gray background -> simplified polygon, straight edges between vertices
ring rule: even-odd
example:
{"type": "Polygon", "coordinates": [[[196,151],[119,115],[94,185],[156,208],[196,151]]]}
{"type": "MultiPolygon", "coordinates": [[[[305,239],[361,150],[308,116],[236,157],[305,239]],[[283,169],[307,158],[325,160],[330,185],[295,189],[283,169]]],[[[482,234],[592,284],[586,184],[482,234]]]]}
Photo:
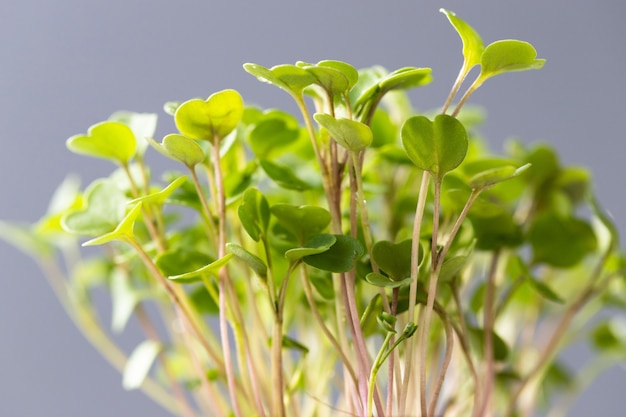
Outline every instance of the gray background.
{"type": "MultiPolygon", "coordinates": [[[[69,154],[64,145],[65,138],[82,131],[120,109],[160,113],[162,122],[157,137],[173,131],[171,119],[160,111],[165,101],[205,96],[224,88],[237,88],[247,100],[266,106],[292,106],[285,93],[256,81],[240,68],[245,61],[269,66],[303,60],[340,59],[359,67],[381,64],[390,69],[406,66],[432,66],[436,82],[413,95],[416,107],[426,109],[441,105],[461,65],[460,40],[438,8],[447,7],[472,24],[487,43],[505,37],[530,41],[548,62],[543,70],[503,76],[487,83],[471,100],[486,107],[490,115],[483,131],[497,150],[509,136],[517,136],[528,142],[545,139],[559,148],[564,162],[591,166],[601,201],[613,212],[622,231],[626,231],[623,166],[625,121],[626,3],[622,0],[588,1],[584,0],[460,1],[395,0],[383,1],[348,0],[217,2],[204,1],[110,0],[4,1],[0,4],[0,219],[34,221],[44,212],[52,190],[70,172],[80,173],[85,183],[110,171],[110,164],[69,154]]],[[[124,393],[119,375],[102,360],[71,324],[30,259],[0,241],[1,282],[0,301],[0,413],[1,417],[62,416],[163,416],[168,415],[140,393],[124,393]]],[[[577,403],[572,416],[602,415],[607,417],[624,415],[626,372],[618,368],[609,371],[577,403]]],[[[123,339],[126,347],[136,343],[132,326],[123,339]]],[[[581,352],[569,356],[570,364],[579,361],[581,352]]],[[[149,161],[163,161],[151,152],[149,161]]]]}

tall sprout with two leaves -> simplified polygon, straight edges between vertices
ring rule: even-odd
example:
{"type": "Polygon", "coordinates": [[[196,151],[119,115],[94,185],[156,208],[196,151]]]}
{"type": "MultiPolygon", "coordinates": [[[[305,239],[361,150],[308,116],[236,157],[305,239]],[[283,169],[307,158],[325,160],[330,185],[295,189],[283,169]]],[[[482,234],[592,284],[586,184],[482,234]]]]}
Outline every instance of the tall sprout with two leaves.
{"type": "MultiPolygon", "coordinates": [[[[469,96],[488,79],[501,73],[540,68],[543,64],[530,44],[515,40],[497,41],[485,47],[474,29],[452,13],[442,10],[462,38],[464,64],[439,115],[415,114],[405,92],[432,82],[430,68],[402,68],[389,73],[380,66],[359,70],[341,61],[302,62],[268,68],[255,64],[243,65],[248,73],[287,92],[295,100],[299,115],[247,106],[236,90],[223,90],[205,98],[165,105],[179,131],[154,140],[155,115],[120,113],[66,142],[71,151],[113,161],[119,168],[109,177],[96,180],[82,192],[72,180],[61,186],[47,215],[31,227],[0,223],[0,234],[38,259],[71,317],[103,355],[122,372],[126,389],[141,389],[175,415],[196,416],[405,416],[524,415],[539,407],[561,407],[557,395],[579,392],[558,361],[558,352],[574,340],[607,299],[624,308],[626,301],[615,228],[593,198],[586,170],[562,165],[552,148],[512,143],[504,156],[491,153],[476,135],[476,113],[463,108],[469,96]],[[91,302],[91,292],[102,284],[111,291],[113,332],[122,332],[133,317],[145,333],[130,356],[116,345],[91,302]],[[160,186],[142,157],[148,146],[180,164],[181,172],[167,171],[160,186]],[[82,259],[76,249],[77,235],[91,238],[82,245],[106,245],[104,255],[82,259]],[[478,65],[480,72],[448,114],[470,70],[478,65]]],[[[611,353],[625,345],[618,322],[602,322],[592,333],[597,346],[611,353]]]]}

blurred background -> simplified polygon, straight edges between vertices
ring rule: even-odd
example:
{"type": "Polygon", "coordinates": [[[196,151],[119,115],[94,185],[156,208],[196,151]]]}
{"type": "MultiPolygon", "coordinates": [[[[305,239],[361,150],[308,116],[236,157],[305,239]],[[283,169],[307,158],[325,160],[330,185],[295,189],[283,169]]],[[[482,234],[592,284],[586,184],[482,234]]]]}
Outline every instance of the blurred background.
{"type": "MultiPolygon", "coordinates": [[[[243,71],[242,64],[249,61],[270,67],[276,64],[333,59],[349,62],[358,68],[379,64],[391,70],[406,66],[433,67],[434,83],[411,94],[416,109],[441,107],[462,63],[460,39],[438,8],[448,8],[473,25],[487,43],[506,37],[530,41],[547,62],[543,70],[504,75],[488,82],[470,100],[488,109],[488,118],[482,133],[498,152],[507,138],[517,137],[526,143],[546,140],[558,149],[564,163],[588,166],[592,170],[599,198],[615,217],[622,232],[626,232],[626,204],[623,161],[626,149],[626,83],[624,79],[626,64],[626,2],[619,0],[575,1],[567,0],[483,1],[441,0],[327,0],[305,1],[114,0],[102,1],[68,0],[25,0],[0,3],[0,220],[35,222],[45,211],[53,189],[71,172],[80,175],[84,184],[111,171],[110,163],[70,154],[64,141],[118,110],[159,113],[161,123],[156,137],[173,132],[173,122],[162,110],[163,102],[208,95],[224,88],[237,88],[247,101],[267,107],[295,109],[285,92],[261,83],[243,71]]],[[[168,415],[140,392],[127,393],[121,388],[121,377],[97,354],[68,319],[32,260],[0,241],[1,278],[0,303],[0,417],[150,416],[159,417],[168,415]]],[[[603,374],[576,402],[570,416],[622,417],[625,406],[626,370],[616,367],[603,374]]],[[[590,352],[581,347],[568,351],[565,359],[576,368],[590,352]]],[[[132,325],[122,337],[122,344],[130,350],[136,343],[132,325]]],[[[148,162],[159,164],[164,159],[149,150],[148,162]]]]}

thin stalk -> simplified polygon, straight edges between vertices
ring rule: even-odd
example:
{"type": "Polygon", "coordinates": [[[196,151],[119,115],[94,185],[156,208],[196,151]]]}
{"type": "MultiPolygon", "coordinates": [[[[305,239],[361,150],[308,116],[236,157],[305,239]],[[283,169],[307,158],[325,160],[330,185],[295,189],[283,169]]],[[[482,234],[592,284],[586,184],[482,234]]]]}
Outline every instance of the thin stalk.
{"type": "Polygon", "coordinates": [[[485,368],[485,374],[483,380],[483,394],[479,409],[475,409],[474,416],[485,416],[491,402],[495,377],[494,349],[493,344],[493,332],[495,316],[496,278],[500,258],[501,250],[496,250],[492,256],[491,264],[488,272],[485,293],[485,298],[483,308],[484,346],[485,368]]]}
{"type": "Polygon", "coordinates": [[[429,405],[428,414],[434,416],[439,397],[452,356],[454,344],[454,340],[452,328],[446,316],[440,316],[444,325],[446,341],[446,347],[442,364],[434,386],[429,405]]]}
{"type": "MultiPolygon", "coordinates": [[[[228,389],[229,393],[236,417],[243,417],[237,396],[237,389],[228,331],[228,325],[226,315],[227,282],[229,278],[226,268],[222,268],[219,272],[219,279],[218,283],[219,293],[219,317],[220,337],[222,345],[222,351],[224,358],[228,389]]],[[[216,135],[213,139],[212,154],[217,196],[218,232],[218,257],[221,258],[226,255],[226,241],[227,237],[225,192],[224,188],[220,157],[220,138],[216,135]]]]}
{"type": "MultiPolygon", "coordinates": [[[[417,317],[414,300],[417,298],[417,288],[420,258],[419,257],[420,238],[421,228],[427,196],[430,179],[430,175],[424,171],[422,175],[417,204],[414,218],[412,234],[411,263],[411,280],[409,294],[409,299],[408,320],[417,323],[417,317]]],[[[400,415],[406,415],[406,401],[413,369],[413,358],[415,355],[415,338],[410,338],[407,342],[405,357],[405,371],[402,386],[399,395],[399,411],[400,415]]]]}
{"type": "Polygon", "coordinates": [[[427,361],[428,340],[432,313],[437,291],[439,272],[443,262],[439,261],[439,257],[437,244],[439,220],[441,181],[435,178],[434,185],[433,223],[431,254],[432,262],[427,302],[424,312],[424,322],[420,334],[420,376],[419,380],[420,392],[420,401],[421,411],[424,417],[428,417],[426,390],[427,388],[427,369],[426,365],[427,361]]]}
{"type": "Polygon", "coordinates": [[[386,351],[389,349],[388,346],[391,342],[394,333],[388,332],[382,344],[377,356],[371,369],[368,381],[367,414],[368,417],[373,417],[373,403],[374,393],[376,385],[376,379],[379,369],[381,368],[384,361],[386,351]]]}
{"type": "Polygon", "coordinates": [[[450,92],[443,106],[441,113],[445,114],[449,106],[456,95],[462,84],[469,72],[470,68],[468,68],[465,61],[460,71],[450,92]]]}
{"type": "Polygon", "coordinates": [[[306,267],[301,267],[301,279],[303,286],[305,296],[315,319],[324,334],[333,346],[341,358],[343,364],[355,386],[357,386],[357,378],[351,363],[339,342],[333,335],[325,324],[324,320],[318,310],[313,295],[313,291],[306,272],[306,267]]]}
{"type": "MultiPolygon", "coordinates": [[[[128,357],[110,338],[102,329],[95,312],[86,306],[77,304],[71,297],[63,274],[54,260],[44,258],[37,262],[67,314],[81,332],[92,345],[118,372],[123,373],[128,357]]],[[[173,396],[158,383],[148,376],[139,388],[150,398],[162,407],[175,415],[180,415],[177,402],[173,396]]]]}
{"type": "MultiPolygon", "coordinates": [[[[194,417],[195,413],[188,401],[182,388],[175,378],[165,356],[164,352],[160,352],[157,358],[164,371],[165,375],[172,390],[173,395],[177,402],[178,402],[181,414],[187,417],[194,417]]],[[[142,305],[143,304],[138,304],[135,308],[135,314],[148,339],[155,341],[161,344],[161,339],[158,334],[148,315],[142,305]]]]}
{"type": "Polygon", "coordinates": [[[217,233],[213,221],[213,215],[209,207],[196,172],[193,167],[188,167],[195,189],[201,203],[201,205],[205,215],[209,238],[212,243],[216,244],[218,241],[217,233]]]}
{"type": "Polygon", "coordinates": [[[479,76],[470,86],[464,94],[451,115],[454,117],[456,117],[467,100],[482,84],[485,81],[479,76]]]}

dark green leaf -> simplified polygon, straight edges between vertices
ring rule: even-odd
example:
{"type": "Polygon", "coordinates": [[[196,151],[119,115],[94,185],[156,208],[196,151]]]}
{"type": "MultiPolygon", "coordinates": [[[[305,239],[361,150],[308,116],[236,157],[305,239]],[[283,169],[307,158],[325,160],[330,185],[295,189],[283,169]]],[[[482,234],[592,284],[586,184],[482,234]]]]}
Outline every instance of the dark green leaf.
{"type": "Polygon", "coordinates": [[[248,234],[253,240],[258,241],[261,237],[266,235],[270,217],[270,210],[268,202],[261,192],[254,188],[250,188],[243,195],[242,203],[238,209],[238,216],[244,228],[248,234]]]}
{"type": "Polygon", "coordinates": [[[262,279],[265,279],[267,276],[267,267],[264,261],[255,255],[251,253],[244,248],[236,244],[232,243],[227,243],[227,250],[236,257],[243,261],[247,265],[262,279]]]}
{"type": "Polygon", "coordinates": [[[413,281],[410,277],[405,279],[397,280],[393,280],[386,276],[379,273],[371,272],[365,276],[366,281],[373,285],[384,288],[397,288],[403,286],[409,285],[413,281]]]}
{"type": "Polygon", "coordinates": [[[469,256],[454,256],[456,257],[449,258],[445,260],[441,268],[439,275],[439,282],[445,283],[453,281],[463,269],[469,260],[469,256]]]}
{"type": "Polygon", "coordinates": [[[285,204],[276,204],[271,207],[271,212],[278,220],[278,222],[296,236],[298,243],[302,244],[312,237],[318,234],[328,227],[332,218],[327,210],[320,207],[312,206],[296,206],[285,204]]]}
{"type": "Polygon", "coordinates": [[[303,247],[291,249],[285,252],[285,256],[290,263],[296,262],[306,256],[321,254],[327,251],[336,243],[337,239],[334,235],[325,234],[315,236],[306,243],[303,247]]]}
{"type": "MultiPolygon", "coordinates": [[[[411,260],[412,240],[408,239],[396,244],[389,241],[382,241],[376,242],[372,248],[372,256],[377,265],[390,277],[392,281],[400,281],[410,276],[411,272],[411,260]]],[[[420,244],[419,251],[419,260],[423,259],[423,251],[420,244]]]]}
{"type": "Polygon", "coordinates": [[[349,271],[355,267],[355,263],[363,254],[363,249],[357,240],[349,236],[343,235],[335,235],[336,241],[331,248],[323,253],[304,257],[303,261],[309,265],[322,270],[339,273],[349,271]]]}
{"type": "Polygon", "coordinates": [[[502,211],[500,214],[487,218],[476,216],[469,217],[471,222],[477,242],[476,247],[481,250],[493,250],[504,247],[516,247],[523,243],[524,238],[521,227],[515,222],[513,218],[508,212],[502,211]]]}

